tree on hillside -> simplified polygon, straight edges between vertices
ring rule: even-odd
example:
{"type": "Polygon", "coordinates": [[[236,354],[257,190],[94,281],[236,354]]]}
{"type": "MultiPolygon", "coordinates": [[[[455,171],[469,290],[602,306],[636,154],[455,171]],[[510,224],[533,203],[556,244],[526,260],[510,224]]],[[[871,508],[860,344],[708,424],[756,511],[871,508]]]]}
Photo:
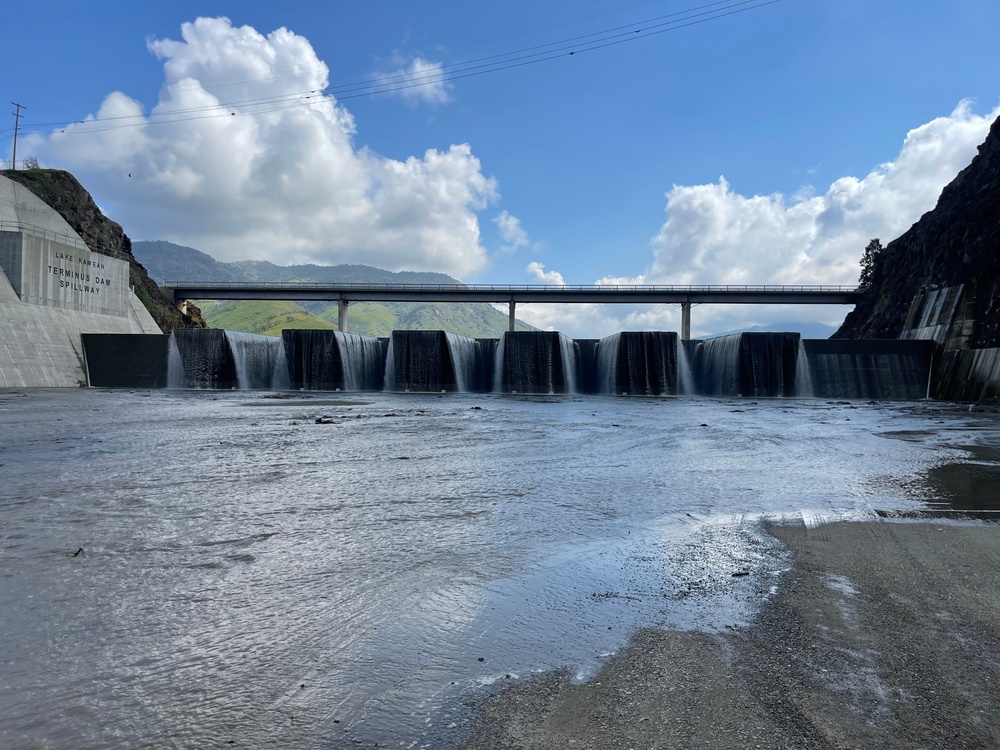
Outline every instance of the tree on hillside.
{"type": "Polygon", "coordinates": [[[861,260],[861,270],[859,278],[859,288],[863,290],[868,290],[872,285],[875,261],[884,248],[882,246],[879,238],[873,238],[866,247],[861,260]]]}

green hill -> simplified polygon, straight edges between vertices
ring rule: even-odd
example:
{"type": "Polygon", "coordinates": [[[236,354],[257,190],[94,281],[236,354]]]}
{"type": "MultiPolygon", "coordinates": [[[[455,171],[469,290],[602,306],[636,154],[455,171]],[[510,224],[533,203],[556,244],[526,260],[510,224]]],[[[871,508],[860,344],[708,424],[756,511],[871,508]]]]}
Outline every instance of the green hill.
{"type": "MultiPolygon", "coordinates": [[[[203,252],[164,241],[138,241],[133,243],[133,253],[159,284],[169,281],[262,281],[287,282],[460,284],[456,279],[441,273],[393,272],[362,265],[319,266],[315,265],[280,266],[264,261],[220,262],[203,252]]],[[[488,304],[444,303],[384,303],[366,302],[349,305],[347,329],[351,332],[375,336],[388,336],[392,330],[444,330],[473,337],[499,337],[508,327],[507,316],[488,304]]],[[[282,329],[337,328],[338,305],[327,302],[292,302],[240,301],[230,302],[196,301],[209,327],[277,335],[282,329]]],[[[519,320],[516,325],[517,330],[535,330],[519,320]]]]}
{"type": "Polygon", "coordinates": [[[277,335],[284,329],[335,329],[337,325],[311,314],[295,303],[286,301],[230,302],[205,301],[200,304],[203,317],[210,328],[223,328],[228,330],[277,335]]]}

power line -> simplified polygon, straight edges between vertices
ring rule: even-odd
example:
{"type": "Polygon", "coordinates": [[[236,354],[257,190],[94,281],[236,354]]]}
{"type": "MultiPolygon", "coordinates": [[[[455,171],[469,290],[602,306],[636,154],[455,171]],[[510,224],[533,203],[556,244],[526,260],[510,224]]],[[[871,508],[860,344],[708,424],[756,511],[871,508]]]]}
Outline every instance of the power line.
{"type": "MultiPolygon", "coordinates": [[[[717,0],[717,1],[638,22],[534,46],[460,62],[440,65],[434,70],[422,74],[400,73],[353,83],[279,95],[135,115],[123,115],[70,122],[37,123],[25,132],[40,133],[52,128],[70,134],[92,134],[120,128],[159,124],[167,124],[219,117],[253,116],[321,102],[342,101],[382,94],[388,94],[511,69],[581,54],[701,24],[775,4],[783,0],[717,0]],[[66,130],[74,125],[104,125],[100,127],[66,130]]],[[[246,83],[280,79],[289,76],[268,76],[246,79],[246,83]]],[[[240,85],[236,82],[222,85],[240,85]]]]}
{"type": "MultiPolygon", "coordinates": [[[[442,64],[440,75],[453,72],[460,73],[471,70],[494,66],[501,66],[511,62],[529,59],[533,57],[544,57],[541,61],[563,56],[562,52],[573,49],[573,44],[596,37],[607,38],[607,35],[627,29],[631,33],[641,33],[634,27],[653,23],[688,14],[684,20],[706,14],[694,12],[722,5],[729,7],[748,5],[761,0],[719,0],[711,3],[622,26],[612,28],[547,43],[450,64],[442,64]]],[[[390,76],[337,86],[334,92],[350,93],[355,90],[376,87],[394,79],[402,79],[398,82],[405,84],[411,83],[413,79],[409,74],[401,73],[390,76]]],[[[504,70],[508,67],[497,67],[497,70],[504,70]]],[[[657,26],[666,25],[660,22],[657,26]]]]}
{"type": "MultiPolygon", "coordinates": [[[[409,82],[393,87],[390,91],[397,91],[446,80],[454,80],[506,70],[588,52],[637,40],[642,37],[636,35],[645,33],[645,37],[652,36],[699,24],[781,2],[783,0],[741,0],[728,7],[749,5],[749,6],[684,23],[678,21],[672,22],[669,28],[658,28],[666,24],[658,24],[648,28],[657,28],[656,32],[648,29],[636,29],[595,40],[583,46],[577,47],[560,42],[544,46],[564,45],[549,52],[513,58],[484,70],[477,70],[478,66],[456,71],[446,78],[442,72],[435,79],[424,82],[409,82]]],[[[356,93],[343,93],[333,92],[338,101],[345,100],[382,93],[378,88],[356,93]]],[[[706,14],[696,14],[680,21],[689,20],[706,14]]]]}
{"type": "MultiPolygon", "coordinates": [[[[441,65],[443,71],[447,71],[454,68],[512,56],[578,41],[620,30],[633,28],[637,25],[647,24],[718,6],[731,6],[735,0],[716,0],[716,1],[625,25],[538,45],[454,63],[441,65]]],[[[212,88],[225,88],[255,83],[260,83],[298,77],[304,72],[315,71],[326,66],[322,62],[318,65],[288,73],[246,77],[235,75],[216,77],[209,82],[212,88]]],[[[369,86],[397,79],[410,79],[406,72],[338,85],[337,90],[349,89],[359,86],[369,86]]],[[[176,92],[203,87],[203,83],[196,81],[186,85],[182,82],[172,87],[176,92]]],[[[754,0],[746,0],[734,4],[739,5],[746,4],[754,0]]]]}

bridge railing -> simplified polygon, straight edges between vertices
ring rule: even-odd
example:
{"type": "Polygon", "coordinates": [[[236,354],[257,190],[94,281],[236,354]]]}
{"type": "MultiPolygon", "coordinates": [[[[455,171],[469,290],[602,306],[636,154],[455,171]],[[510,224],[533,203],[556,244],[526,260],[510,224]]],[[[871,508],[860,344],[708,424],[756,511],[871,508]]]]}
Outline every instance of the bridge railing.
{"type": "Polygon", "coordinates": [[[537,291],[630,292],[806,292],[857,292],[858,286],[830,285],[624,285],[620,284],[604,285],[562,285],[540,284],[510,285],[486,284],[458,284],[319,282],[200,282],[168,281],[162,285],[168,288],[203,289],[304,289],[324,289],[406,291],[477,291],[498,292],[537,291]]]}

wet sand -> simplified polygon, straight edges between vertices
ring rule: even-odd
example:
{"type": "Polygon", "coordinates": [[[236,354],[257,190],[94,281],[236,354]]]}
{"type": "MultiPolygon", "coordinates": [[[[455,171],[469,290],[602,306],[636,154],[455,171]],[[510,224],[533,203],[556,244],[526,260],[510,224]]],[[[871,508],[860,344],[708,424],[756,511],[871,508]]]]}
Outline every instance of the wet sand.
{"type": "Polygon", "coordinates": [[[918,521],[841,522],[813,527],[772,525],[767,529],[791,550],[795,562],[750,627],[720,634],[643,630],[587,684],[571,685],[568,673],[547,674],[506,689],[486,699],[467,747],[471,750],[573,748],[1000,748],[1000,524],[933,519],[918,521]]]}

